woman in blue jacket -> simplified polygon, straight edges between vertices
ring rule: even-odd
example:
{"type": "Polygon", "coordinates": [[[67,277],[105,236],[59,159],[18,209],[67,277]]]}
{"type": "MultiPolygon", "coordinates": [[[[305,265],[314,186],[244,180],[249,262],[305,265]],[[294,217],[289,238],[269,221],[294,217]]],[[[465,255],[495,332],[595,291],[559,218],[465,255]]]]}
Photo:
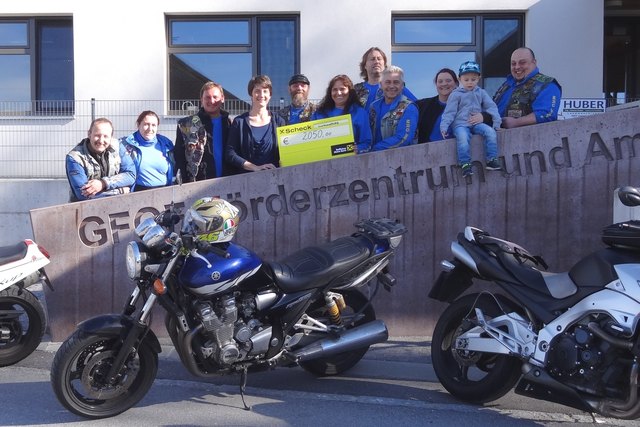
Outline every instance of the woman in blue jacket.
{"type": "Polygon", "coordinates": [[[156,113],[146,109],[138,116],[136,123],[138,130],[132,134],[121,139],[121,143],[126,147],[127,152],[132,158],[136,168],[137,176],[133,191],[139,191],[171,185],[173,181],[174,160],[173,155],[174,144],[170,139],[157,133],[160,120],[156,113]]]}
{"type": "Polygon", "coordinates": [[[348,114],[351,114],[351,119],[354,138],[354,142],[356,145],[356,152],[365,152],[369,151],[371,145],[372,137],[369,121],[368,112],[361,106],[353,84],[350,78],[344,74],[340,74],[331,79],[327,88],[325,96],[310,119],[314,120],[348,114]]]}

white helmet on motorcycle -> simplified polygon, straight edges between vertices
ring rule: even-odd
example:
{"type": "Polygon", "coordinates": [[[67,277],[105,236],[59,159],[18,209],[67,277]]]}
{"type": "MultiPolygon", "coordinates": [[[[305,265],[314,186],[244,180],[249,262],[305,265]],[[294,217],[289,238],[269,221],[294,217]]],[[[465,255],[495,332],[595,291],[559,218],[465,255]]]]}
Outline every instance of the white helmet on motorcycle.
{"type": "Polygon", "coordinates": [[[196,200],[186,213],[183,222],[183,231],[192,232],[199,240],[211,243],[218,243],[231,241],[234,236],[240,221],[239,209],[234,206],[225,200],[217,198],[206,197],[196,200]]]}

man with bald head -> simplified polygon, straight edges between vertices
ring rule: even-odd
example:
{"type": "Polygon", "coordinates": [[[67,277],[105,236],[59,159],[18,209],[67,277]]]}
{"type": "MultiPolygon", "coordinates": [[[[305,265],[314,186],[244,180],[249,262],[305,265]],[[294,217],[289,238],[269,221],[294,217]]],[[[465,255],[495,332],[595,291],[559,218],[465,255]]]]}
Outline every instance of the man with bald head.
{"type": "Polygon", "coordinates": [[[511,58],[511,74],[497,91],[493,98],[497,105],[502,121],[502,127],[507,129],[557,120],[558,111],[562,92],[559,84],[554,78],[540,73],[534,53],[530,48],[520,47],[513,52],[511,58]]]}

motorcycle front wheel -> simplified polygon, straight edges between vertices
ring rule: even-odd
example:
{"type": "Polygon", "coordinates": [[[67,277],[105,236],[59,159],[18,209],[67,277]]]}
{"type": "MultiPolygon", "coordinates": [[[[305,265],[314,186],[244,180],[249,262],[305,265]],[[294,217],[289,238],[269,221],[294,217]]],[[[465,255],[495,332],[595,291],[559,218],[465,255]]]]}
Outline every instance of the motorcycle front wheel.
{"type": "MultiPolygon", "coordinates": [[[[318,376],[327,376],[336,375],[346,371],[356,365],[368,351],[369,346],[359,349],[341,353],[328,357],[315,359],[303,362],[300,362],[300,366],[304,369],[318,376]]],[[[372,306],[364,295],[358,291],[347,291],[342,293],[345,300],[346,306],[341,312],[341,316],[344,323],[348,325],[347,329],[372,321],[376,319],[375,312],[372,306]],[[368,305],[357,317],[353,323],[351,320],[368,304],[368,305]]],[[[331,324],[324,301],[320,301],[311,305],[307,312],[308,315],[327,324],[331,324]]]]}
{"type": "Polygon", "coordinates": [[[27,290],[15,286],[11,286],[0,292],[0,367],[14,364],[30,355],[37,347],[41,341],[46,327],[46,318],[44,310],[37,297],[27,290]]]}
{"type": "Polygon", "coordinates": [[[453,302],[441,315],[434,329],[431,346],[431,355],[434,370],[440,382],[450,394],[463,401],[478,404],[489,402],[498,399],[509,391],[518,380],[521,373],[521,362],[514,357],[498,354],[477,352],[451,349],[453,344],[458,336],[477,325],[474,308],[480,308],[484,314],[486,320],[502,315],[504,310],[509,310],[508,301],[504,298],[500,298],[501,309],[491,295],[467,295],[453,302]]]}
{"type": "Polygon", "coordinates": [[[93,335],[77,330],[62,345],[56,354],[51,369],[51,381],[53,389],[60,403],[71,412],[84,417],[97,419],[114,416],[125,411],[133,406],[146,395],[156,376],[158,363],[157,355],[147,343],[143,340],[138,349],[127,358],[122,369],[118,374],[115,382],[111,383],[106,378],[116,354],[115,348],[116,338],[93,335]]]}

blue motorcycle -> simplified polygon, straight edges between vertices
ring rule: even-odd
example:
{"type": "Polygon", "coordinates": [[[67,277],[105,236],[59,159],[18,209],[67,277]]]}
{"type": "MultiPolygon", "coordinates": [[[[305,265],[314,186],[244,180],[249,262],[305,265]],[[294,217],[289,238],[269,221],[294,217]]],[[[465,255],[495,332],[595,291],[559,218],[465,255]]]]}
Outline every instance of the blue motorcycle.
{"type": "Polygon", "coordinates": [[[136,284],[121,314],[102,315],[84,321],[61,346],[55,356],[51,370],[51,382],[57,398],[71,412],[89,418],[105,418],[124,412],[143,398],[155,379],[161,347],[150,325],[151,310],[158,303],[166,310],[165,326],[181,361],[191,374],[200,377],[240,374],[240,393],[244,392],[248,370],[298,365],[319,376],[339,374],[354,366],[373,344],[385,341],[389,337],[386,325],[376,318],[371,301],[381,284],[388,290],[397,282],[389,272],[389,264],[407,229],[401,223],[383,218],[361,220],[355,224],[356,231],[352,235],[300,250],[277,262],[266,262],[248,249],[231,241],[240,222],[238,209],[225,200],[214,198],[198,199],[182,216],[173,206],[155,217],[144,220],[135,230],[138,240],[128,243],[126,254],[127,274],[136,284]],[[367,285],[371,287],[369,299],[360,289],[367,285]]]}

